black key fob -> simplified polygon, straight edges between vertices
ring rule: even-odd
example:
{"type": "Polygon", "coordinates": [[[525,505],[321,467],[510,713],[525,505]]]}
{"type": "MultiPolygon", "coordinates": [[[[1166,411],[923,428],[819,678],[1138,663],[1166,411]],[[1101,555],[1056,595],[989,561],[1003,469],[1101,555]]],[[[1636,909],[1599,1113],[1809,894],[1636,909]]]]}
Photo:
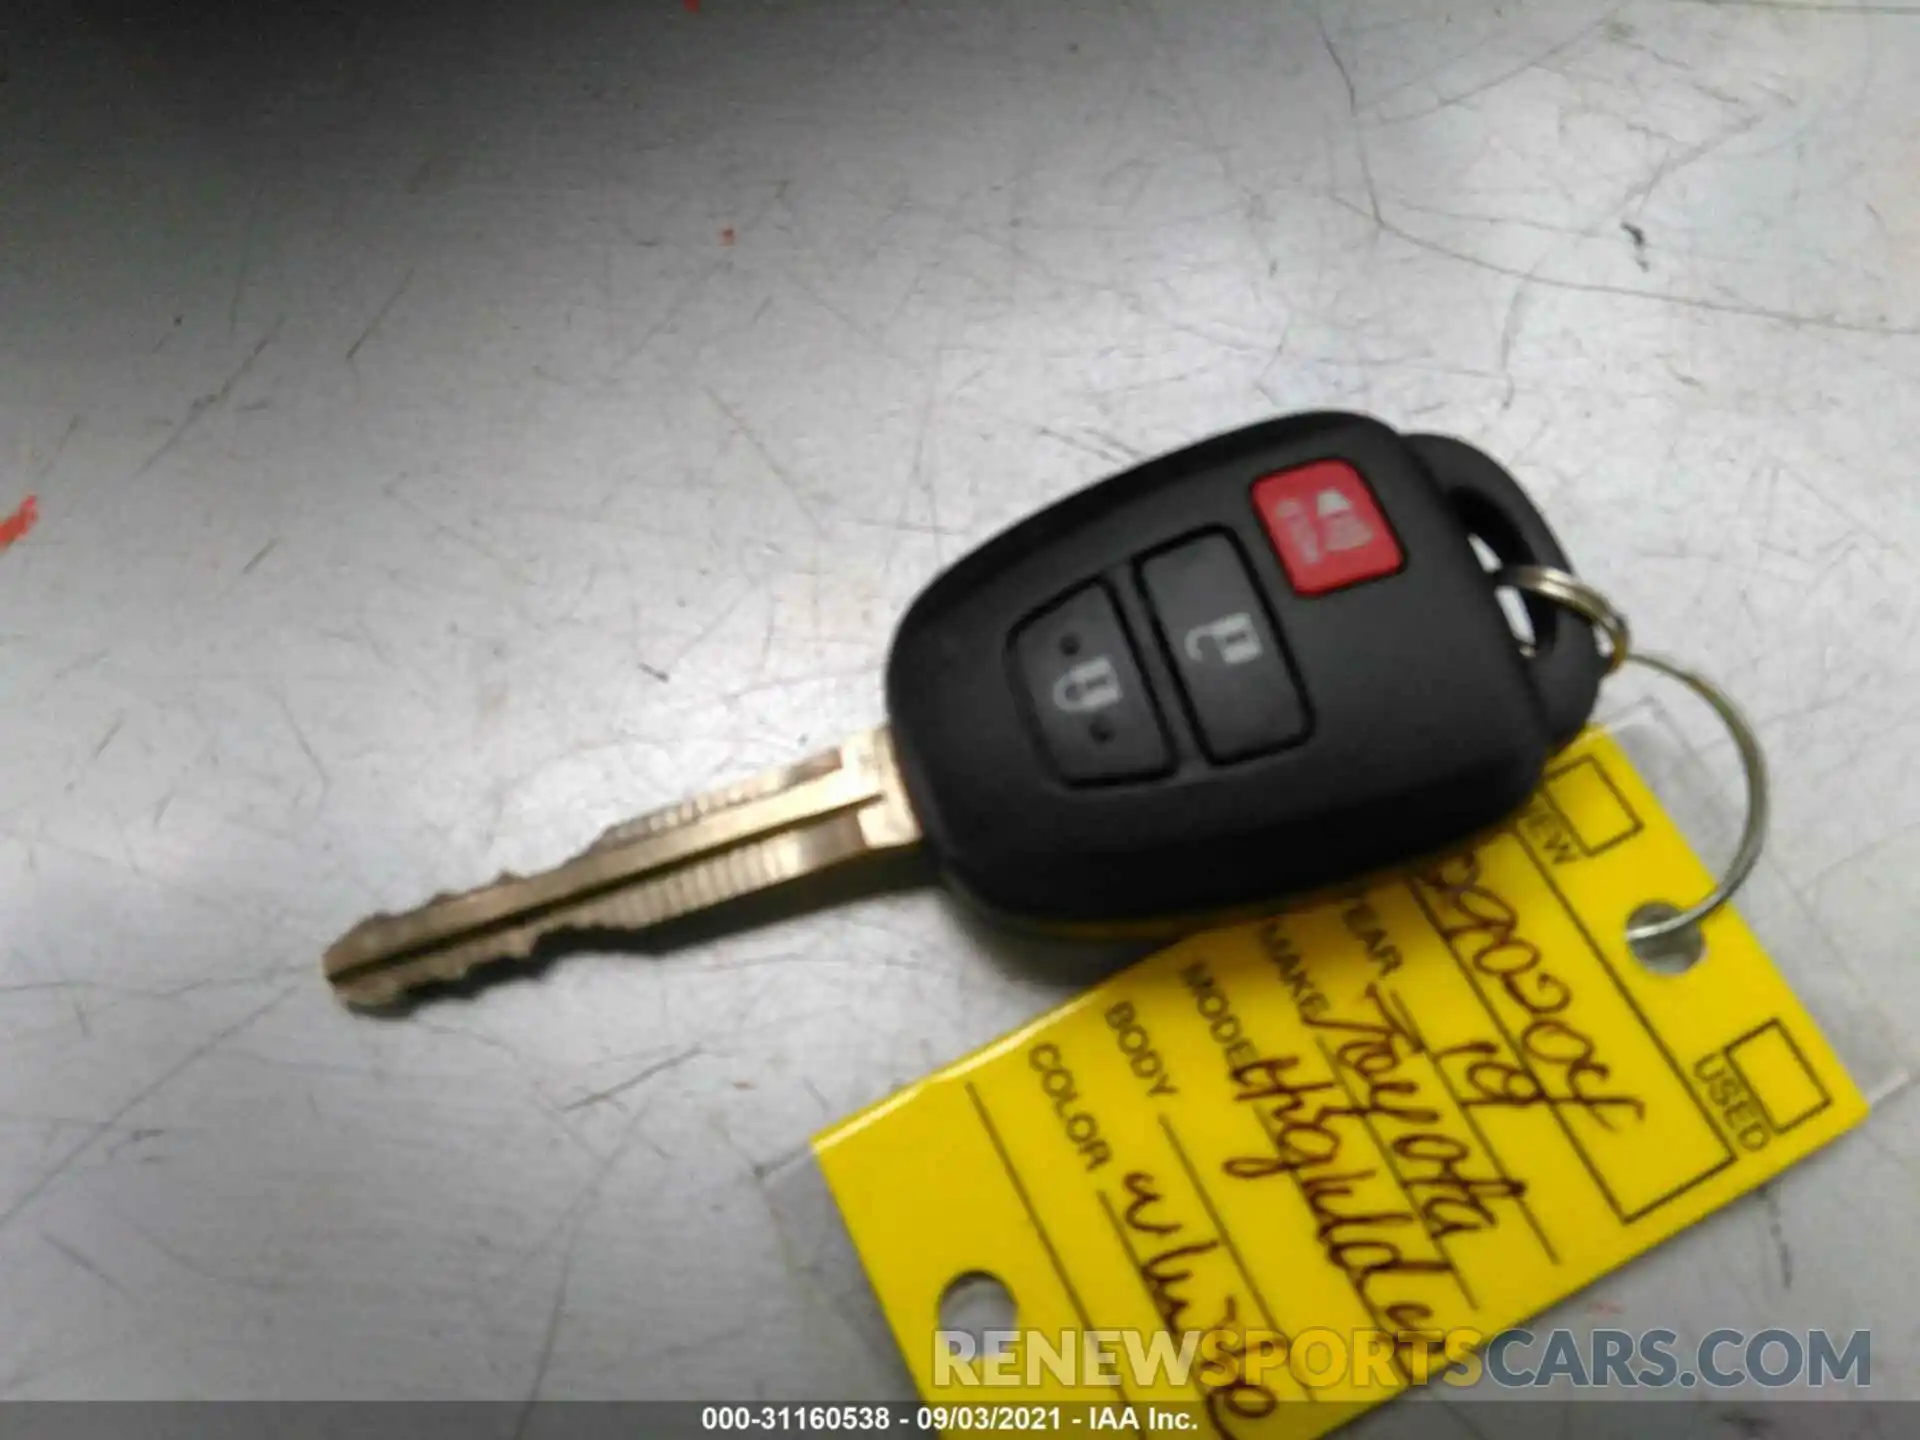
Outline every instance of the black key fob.
{"type": "Polygon", "coordinates": [[[1504,563],[1571,568],[1543,518],[1500,465],[1459,440],[1399,433],[1362,415],[1311,413],[1251,426],[1140,465],[1062,500],[999,535],[939,576],[902,618],[887,669],[886,698],[908,798],[948,879],[991,910],[1069,926],[1188,919],[1274,900],[1432,851],[1510,813],[1538,782],[1548,757],[1586,724],[1605,665],[1589,625],[1566,609],[1529,603],[1533,645],[1523,653],[1471,541],[1476,536],[1504,563]]]}

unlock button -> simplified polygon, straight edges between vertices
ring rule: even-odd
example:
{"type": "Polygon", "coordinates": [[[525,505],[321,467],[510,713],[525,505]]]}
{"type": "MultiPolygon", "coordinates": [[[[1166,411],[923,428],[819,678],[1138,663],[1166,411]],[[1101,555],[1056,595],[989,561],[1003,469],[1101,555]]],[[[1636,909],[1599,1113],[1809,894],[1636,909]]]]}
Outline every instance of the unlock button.
{"type": "Polygon", "coordinates": [[[1140,576],[1204,750],[1214,762],[1235,761],[1280,748],[1304,738],[1308,728],[1307,710],[1271,621],[1235,544],[1227,534],[1215,531],[1150,556],[1140,565],[1140,576]]]}
{"type": "Polygon", "coordinates": [[[1093,583],[1076,590],[1028,622],[1015,635],[1012,655],[1040,740],[1062,778],[1075,785],[1146,779],[1168,770],[1171,756],[1159,719],[1112,598],[1103,584],[1093,583]]]}

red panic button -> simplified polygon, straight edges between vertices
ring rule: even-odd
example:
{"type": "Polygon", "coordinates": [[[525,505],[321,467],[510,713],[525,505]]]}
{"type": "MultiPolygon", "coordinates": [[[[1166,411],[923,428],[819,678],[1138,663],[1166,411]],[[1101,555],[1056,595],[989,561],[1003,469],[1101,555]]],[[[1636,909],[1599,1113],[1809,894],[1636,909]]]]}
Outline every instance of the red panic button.
{"type": "Polygon", "coordinates": [[[1304,596],[1314,596],[1393,573],[1402,567],[1403,554],[1364,480],[1353,467],[1342,461],[1323,461],[1267,476],[1254,485],[1251,497],[1296,592],[1304,596]]]}

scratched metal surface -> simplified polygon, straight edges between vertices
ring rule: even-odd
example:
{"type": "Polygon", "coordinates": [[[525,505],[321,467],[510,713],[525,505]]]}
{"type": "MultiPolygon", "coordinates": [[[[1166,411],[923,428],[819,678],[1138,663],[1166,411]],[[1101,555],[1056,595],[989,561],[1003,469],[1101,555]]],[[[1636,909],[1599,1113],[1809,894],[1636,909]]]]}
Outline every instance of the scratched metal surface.
{"type": "MultiPolygon", "coordinates": [[[[1920,646],[1920,110],[1920,18],[1903,5],[1370,3],[669,5],[394,7],[296,23],[235,4],[78,23],[42,4],[12,24],[0,87],[0,511],[36,493],[40,523],[0,556],[0,1395],[269,1396],[881,1396],[904,1384],[811,1179],[808,1134],[1035,1012],[1066,985],[1052,956],[982,933],[936,894],[900,893],[651,958],[593,954],[391,1024],[342,1014],[318,978],[320,948],[362,913],[565,856],[611,821],[871,723],[892,619],[937,567],[1017,515],[1145,453],[1280,410],[1339,404],[1471,437],[1509,460],[1650,643],[1703,660],[1757,711],[1779,772],[1776,866],[1899,1034],[1920,1018],[1920,646]]],[[[1919,1395],[1920,1103],[1906,1096],[1848,1143],[1561,1311],[1573,1324],[1873,1327],[1881,1393],[1919,1395]]]]}

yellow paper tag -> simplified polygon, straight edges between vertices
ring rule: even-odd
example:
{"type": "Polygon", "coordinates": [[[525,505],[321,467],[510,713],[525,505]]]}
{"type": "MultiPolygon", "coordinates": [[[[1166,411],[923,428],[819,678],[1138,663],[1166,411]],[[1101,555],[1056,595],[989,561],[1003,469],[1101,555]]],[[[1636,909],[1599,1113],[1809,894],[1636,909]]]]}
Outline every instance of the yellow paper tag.
{"type": "Polygon", "coordinates": [[[818,1159],[926,1402],[1199,1402],[1222,1434],[1312,1436],[1465,1358],[1475,1344],[1535,1314],[1750,1189],[1862,1119],[1868,1106],[1738,915],[1726,910],[1705,922],[1706,958],[1681,975],[1653,974],[1628,952],[1622,931],[1642,901],[1703,894],[1711,879],[1615,743],[1596,730],[1561,755],[1525,809],[1451,857],[1257,922],[1198,936],[1143,961],[1022,1029],[816,1138],[818,1159]],[[995,1275],[1013,1293],[1018,1337],[1003,1354],[969,1360],[937,1330],[941,1295],[958,1275],[995,1275]]]}

